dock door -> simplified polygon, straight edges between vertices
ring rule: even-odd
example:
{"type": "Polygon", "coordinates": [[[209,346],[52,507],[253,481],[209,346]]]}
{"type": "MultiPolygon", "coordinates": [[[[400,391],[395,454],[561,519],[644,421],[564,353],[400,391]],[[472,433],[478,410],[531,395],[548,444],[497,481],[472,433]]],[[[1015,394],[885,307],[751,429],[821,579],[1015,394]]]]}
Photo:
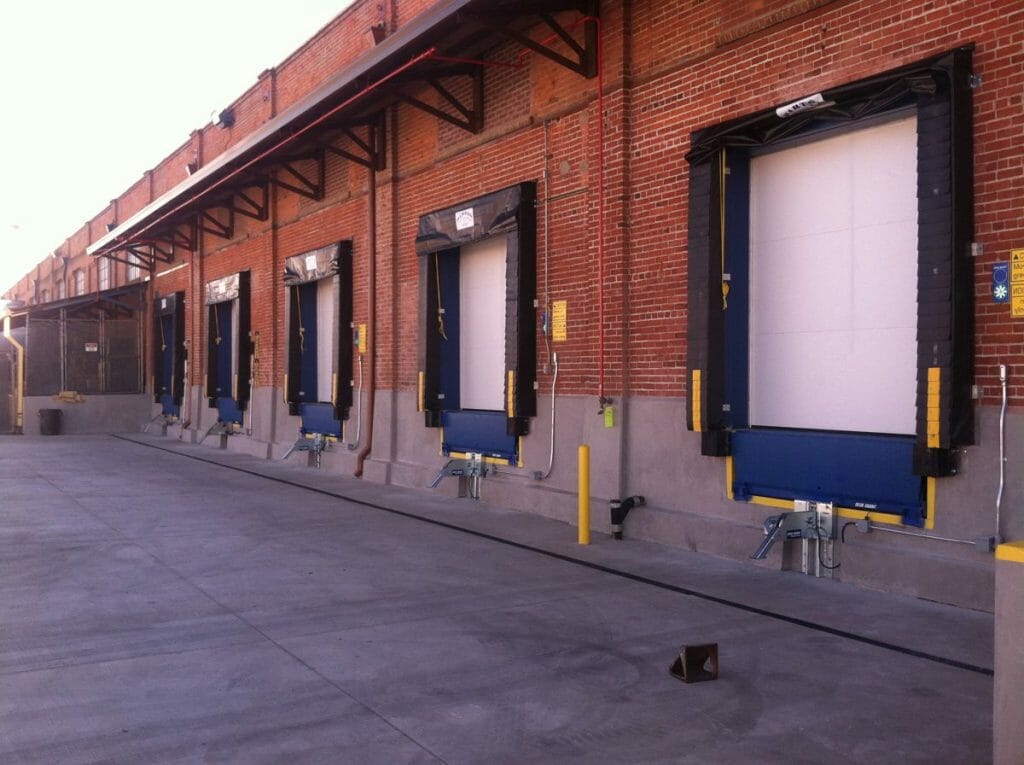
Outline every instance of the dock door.
{"type": "Polygon", "coordinates": [[[287,369],[285,396],[291,414],[300,416],[301,435],[320,435],[339,439],[352,402],[353,345],[351,332],[352,314],[352,250],[350,240],[288,258],[285,263],[284,284],[287,291],[288,322],[287,369]]]}
{"type": "Polygon", "coordinates": [[[209,406],[218,410],[218,422],[242,424],[244,411],[247,407],[251,390],[250,325],[250,273],[245,271],[210,282],[206,286],[206,300],[208,314],[206,394],[209,406]]]}

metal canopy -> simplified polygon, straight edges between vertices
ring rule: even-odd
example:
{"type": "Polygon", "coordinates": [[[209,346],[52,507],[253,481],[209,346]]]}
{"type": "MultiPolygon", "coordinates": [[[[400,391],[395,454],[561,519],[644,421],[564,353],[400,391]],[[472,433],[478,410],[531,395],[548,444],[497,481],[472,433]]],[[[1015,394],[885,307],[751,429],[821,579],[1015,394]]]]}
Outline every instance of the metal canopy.
{"type": "Polygon", "coordinates": [[[145,287],[144,283],[134,283],[108,290],[86,294],[47,303],[25,306],[11,311],[11,316],[24,315],[34,317],[66,311],[78,311],[84,309],[94,309],[102,311],[108,315],[116,315],[122,313],[130,314],[141,309],[143,305],[145,287]]]}
{"type": "Polygon", "coordinates": [[[300,101],[271,120],[89,246],[87,255],[123,261],[127,252],[139,265],[154,270],[157,261],[172,262],[176,248],[195,250],[200,231],[225,238],[233,237],[235,214],[266,221],[271,184],[313,199],[324,198],[327,153],[379,170],[386,166],[383,111],[392,104],[403,102],[468,131],[479,132],[483,125],[483,69],[490,66],[521,67],[523,56],[513,63],[487,60],[487,52],[510,40],[523,46],[521,50],[542,55],[589,78],[597,72],[596,25],[583,22],[597,17],[599,0],[444,0],[400,29],[300,101]],[[552,33],[542,40],[532,40],[525,31],[537,24],[545,25],[552,33]],[[554,15],[570,10],[580,14],[568,28],[559,23],[554,15]],[[425,102],[419,94],[429,88],[439,95],[440,107],[425,102]]]}

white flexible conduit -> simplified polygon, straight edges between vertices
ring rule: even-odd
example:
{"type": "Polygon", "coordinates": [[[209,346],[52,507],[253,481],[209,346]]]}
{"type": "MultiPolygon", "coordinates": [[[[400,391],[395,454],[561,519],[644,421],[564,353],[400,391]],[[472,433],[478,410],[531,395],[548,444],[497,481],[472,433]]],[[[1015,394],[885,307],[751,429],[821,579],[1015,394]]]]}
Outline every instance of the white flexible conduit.
{"type": "Polygon", "coordinates": [[[999,423],[999,483],[996,501],[995,530],[995,543],[999,544],[1001,540],[1001,506],[1005,483],[1005,468],[1006,464],[1005,443],[1005,419],[1007,408],[1007,365],[999,365],[999,373],[1001,392],[1001,405],[999,423]]]}
{"type": "Polygon", "coordinates": [[[358,380],[358,385],[356,393],[356,407],[357,411],[356,424],[356,431],[354,441],[348,444],[348,450],[355,450],[359,445],[361,434],[362,406],[363,372],[363,355],[357,352],[359,373],[358,380]]]}
{"type": "Polygon", "coordinates": [[[183,365],[183,389],[184,393],[183,398],[182,426],[179,435],[179,440],[183,440],[185,432],[191,423],[190,412],[191,414],[191,400],[192,392],[189,383],[189,360],[186,355],[183,365]]]}
{"type": "MultiPolygon", "coordinates": [[[[255,386],[255,379],[256,367],[258,363],[256,351],[252,338],[252,334],[250,331],[249,379],[249,401],[247,402],[248,418],[248,428],[246,433],[250,438],[254,432],[254,416],[255,408],[252,401],[253,393],[255,386]]],[[[245,418],[245,413],[243,410],[243,422],[245,418]]]]}
{"type": "Polygon", "coordinates": [[[539,480],[547,479],[551,474],[553,467],[555,448],[556,401],[555,395],[558,376],[558,355],[556,351],[552,356],[553,362],[553,376],[551,388],[551,415],[550,436],[549,459],[546,470],[543,474],[538,473],[535,477],[539,480]]]}

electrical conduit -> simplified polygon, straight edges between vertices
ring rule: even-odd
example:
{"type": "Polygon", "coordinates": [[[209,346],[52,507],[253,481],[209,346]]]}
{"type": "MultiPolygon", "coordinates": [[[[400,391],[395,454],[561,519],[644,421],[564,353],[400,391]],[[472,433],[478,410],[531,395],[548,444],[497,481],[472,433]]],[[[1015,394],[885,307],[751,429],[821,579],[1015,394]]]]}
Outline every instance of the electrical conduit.
{"type": "Polygon", "coordinates": [[[597,33],[596,53],[597,63],[597,126],[598,240],[597,244],[598,276],[598,388],[599,406],[602,413],[607,403],[605,392],[605,302],[604,293],[605,271],[605,172],[604,149],[604,89],[603,66],[602,27],[600,18],[588,15],[582,21],[596,24],[597,33]]]}
{"type": "Polygon", "coordinates": [[[1001,531],[1001,506],[1005,483],[1005,469],[1006,465],[1005,444],[1005,420],[1008,402],[1007,391],[1007,366],[1002,363],[999,367],[999,375],[1001,390],[1001,405],[999,421],[999,482],[995,511],[995,536],[994,545],[998,545],[1002,542],[1001,531]]]}
{"type": "Polygon", "coordinates": [[[551,418],[550,433],[549,460],[546,470],[542,473],[535,474],[536,480],[543,480],[548,478],[552,471],[555,451],[556,415],[556,400],[555,398],[558,375],[558,355],[556,351],[553,355],[553,377],[551,387],[551,418]]]}
{"type": "Polygon", "coordinates": [[[359,373],[359,380],[356,395],[356,405],[357,409],[356,428],[355,436],[351,443],[349,443],[348,448],[353,451],[358,448],[361,436],[362,412],[363,374],[363,354],[357,352],[359,373]]]}

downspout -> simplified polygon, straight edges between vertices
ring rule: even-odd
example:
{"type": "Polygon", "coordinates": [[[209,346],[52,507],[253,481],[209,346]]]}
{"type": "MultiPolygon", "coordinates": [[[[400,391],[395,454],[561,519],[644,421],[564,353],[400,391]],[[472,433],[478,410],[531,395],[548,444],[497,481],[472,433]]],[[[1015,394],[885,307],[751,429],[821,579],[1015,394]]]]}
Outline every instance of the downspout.
{"type": "Polygon", "coordinates": [[[376,278],[377,225],[376,216],[376,174],[372,165],[368,170],[367,216],[368,220],[368,256],[367,297],[368,309],[366,333],[367,379],[367,389],[366,436],[365,443],[357,456],[357,462],[353,475],[358,478],[363,476],[365,462],[372,449],[375,402],[375,368],[376,278]]]}
{"type": "Polygon", "coordinates": [[[190,394],[195,396],[193,409],[194,433],[210,426],[205,421],[205,405],[209,346],[208,329],[203,322],[208,322],[208,307],[205,300],[205,249],[203,231],[197,225],[195,237],[195,249],[192,256],[197,260],[197,270],[196,299],[193,306],[196,332],[193,338],[192,374],[193,378],[190,394]]]}
{"type": "MultiPolygon", "coordinates": [[[[143,391],[147,378],[150,382],[151,390],[150,395],[155,397],[157,390],[157,384],[155,378],[155,361],[153,357],[155,352],[155,342],[151,337],[156,319],[155,302],[155,281],[157,264],[155,256],[150,263],[148,283],[146,289],[146,303],[141,315],[142,330],[141,334],[142,346],[143,364],[140,365],[143,371],[143,391]]],[[[103,343],[104,353],[101,361],[106,367],[106,344],[103,343]]]]}
{"type": "Polygon", "coordinates": [[[187,297],[192,295],[192,301],[185,300],[185,310],[192,309],[188,316],[188,331],[182,341],[185,347],[185,356],[182,373],[183,377],[183,405],[182,422],[178,440],[183,438],[191,423],[192,403],[192,392],[190,383],[192,356],[196,344],[195,339],[195,318],[194,306],[189,304],[196,302],[194,296],[200,293],[195,284],[195,271],[194,267],[196,255],[195,250],[190,250],[188,268],[189,290],[187,297]]]}
{"type": "Polygon", "coordinates": [[[15,422],[15,433],[23,434],[24,408],[25,352],[24,346],[15,339],[11,331],[11,318],[8,314],[4,318],[3,335],[15,347],[17,357],[16,368],[17,382],[15,422]]]}

